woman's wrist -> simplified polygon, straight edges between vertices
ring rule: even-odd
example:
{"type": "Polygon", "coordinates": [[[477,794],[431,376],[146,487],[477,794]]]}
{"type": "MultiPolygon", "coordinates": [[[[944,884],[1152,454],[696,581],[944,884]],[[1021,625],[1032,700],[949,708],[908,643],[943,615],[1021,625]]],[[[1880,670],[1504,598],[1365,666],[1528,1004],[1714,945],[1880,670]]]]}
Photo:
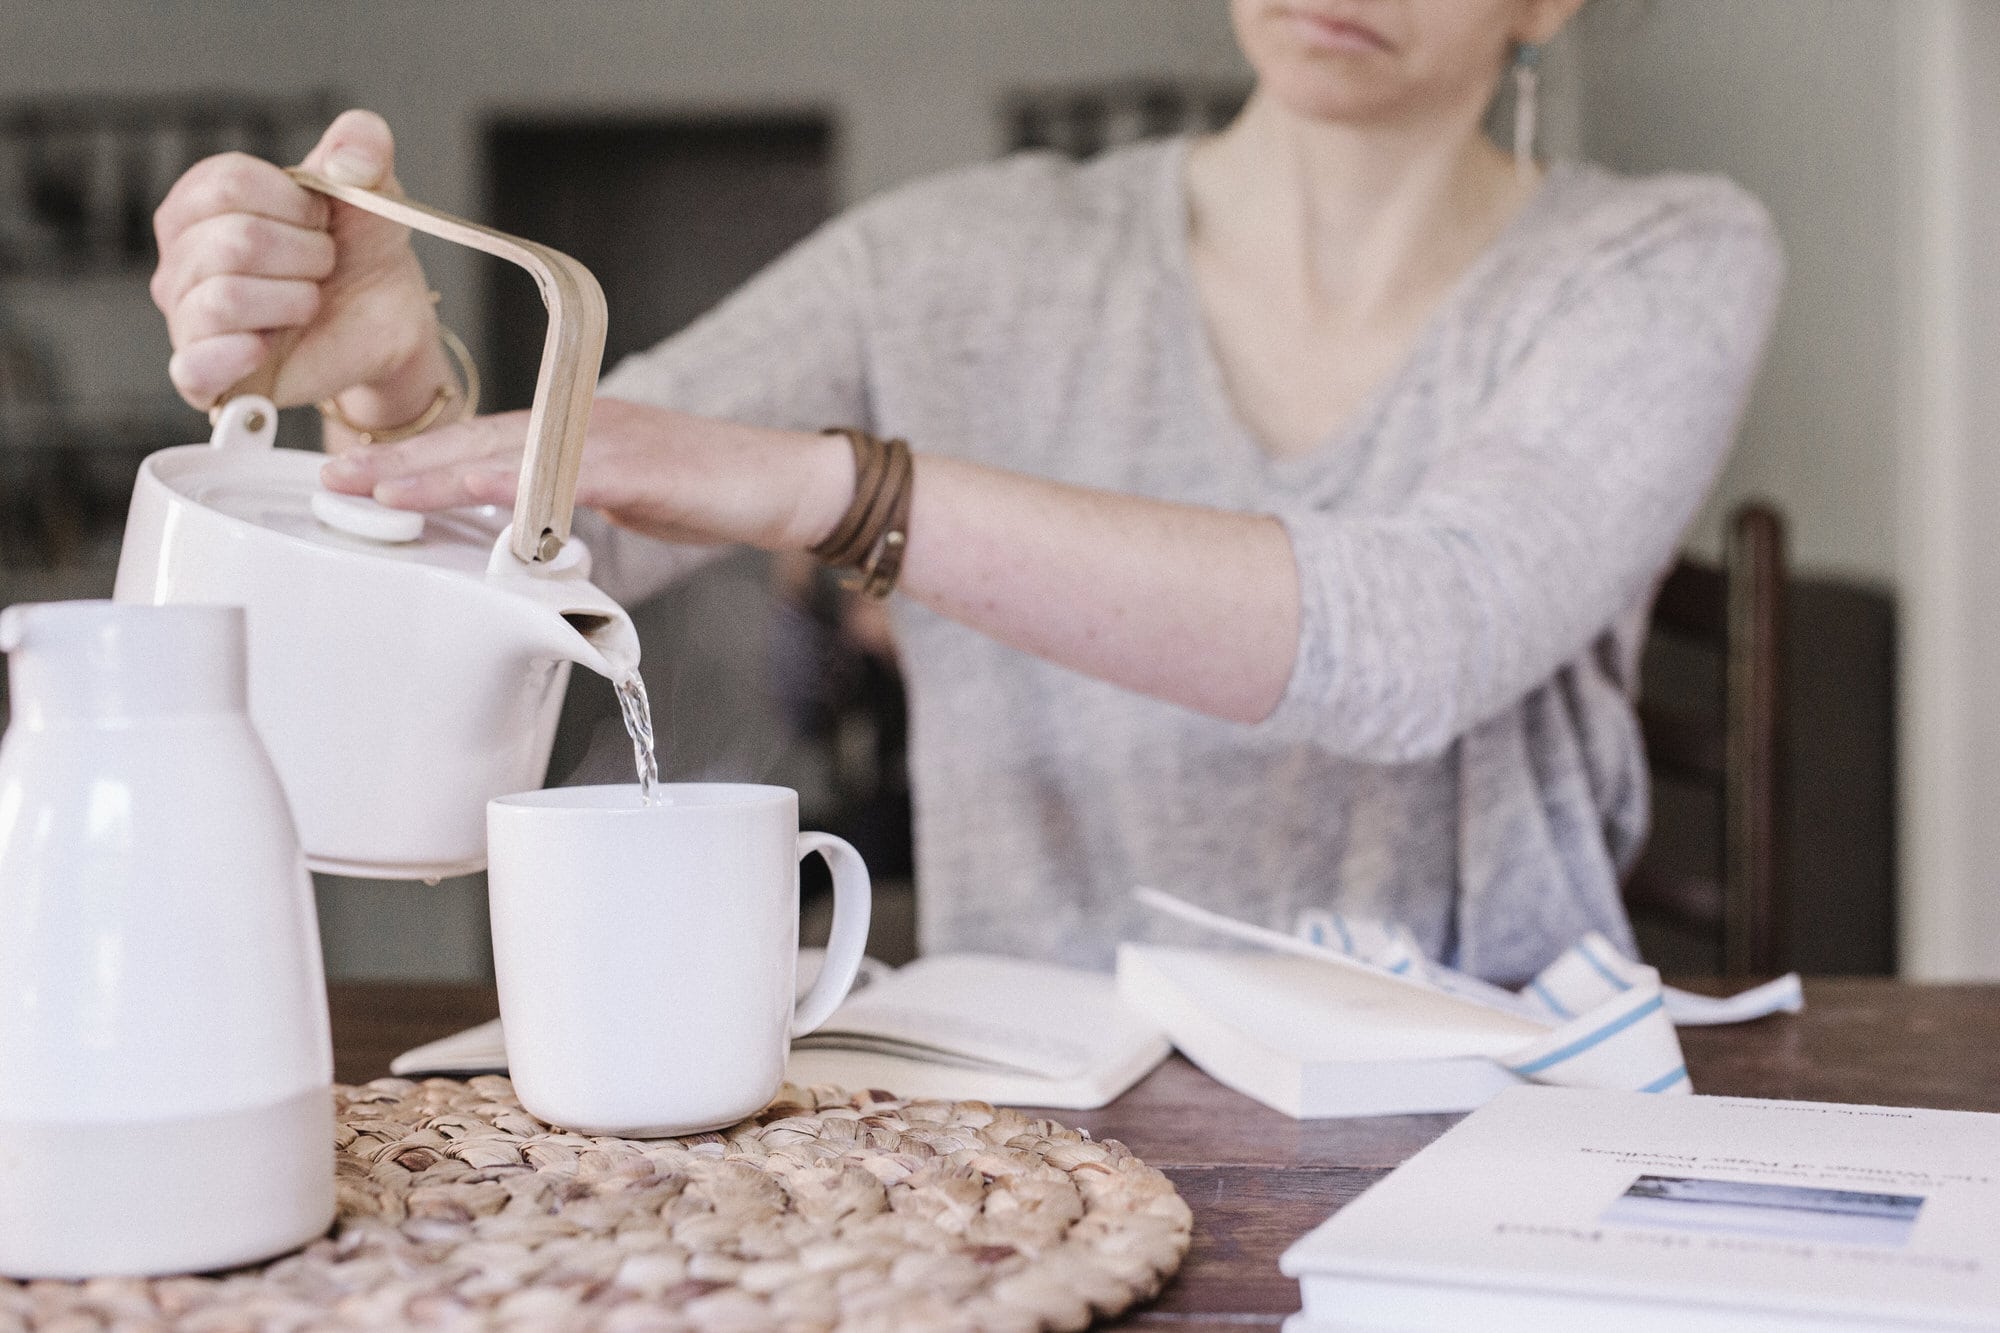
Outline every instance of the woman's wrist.
{"type": "Polygon", "coordinates": [[[440,389],[455,387],[457,373],[437,336],[427,336],[412,354],[386,374],[364,384],[353,386],[334,396],[333,402],[348,422],[365,430],[390,431],[418,419],[435,404],[440,389]]]}
{"type": "Polygon", "coordinates": [[[823,433],[810,436],[800,452],[801,466],[799,487],[790,521],[786,525],[779,549],[809,551],[827,538],[846,513],[854,495],[857,477],[852,450],[843,436],[823,433]]]}

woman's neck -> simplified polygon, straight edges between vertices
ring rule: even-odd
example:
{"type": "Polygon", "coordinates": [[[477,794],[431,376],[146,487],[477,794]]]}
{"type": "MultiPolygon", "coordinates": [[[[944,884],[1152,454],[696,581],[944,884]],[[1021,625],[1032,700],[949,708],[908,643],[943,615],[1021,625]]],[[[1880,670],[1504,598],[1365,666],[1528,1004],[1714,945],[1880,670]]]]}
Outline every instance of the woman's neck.
{"type": "Polygon", "coordinates": [[[1444,289],[1491,242],[1534,188],[1517,179],[1511,159],[1488,140],[1481,126],[1483,105],[1448,108],[1426,118],[1360,126],[1308,120],[1260,93],[1226,131],[1195,146],[1187,168],[1192,237],[1197,248],[1226,267],[1284,271],[1313,304],[1356,320],[1444,289]]]}

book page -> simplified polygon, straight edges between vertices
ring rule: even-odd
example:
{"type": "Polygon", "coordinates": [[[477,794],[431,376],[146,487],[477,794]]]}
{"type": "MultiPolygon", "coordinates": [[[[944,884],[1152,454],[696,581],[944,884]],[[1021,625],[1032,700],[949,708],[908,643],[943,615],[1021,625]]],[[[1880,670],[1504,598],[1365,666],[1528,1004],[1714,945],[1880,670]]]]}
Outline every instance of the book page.
{"type": "Polygon", "coordinates": [[[1053,1080],[1077,1080],[1095,1069],[1125,1064],[1135,1050],[1161,1042],[1156,1027],[1122,1005],[1110,976],[1043,963],[974,953],[922,957],[847,1000],[818,1031],[794,1042],[801,1049],[849,1046],[860,1050],[988,1065],[997,1070],[1053,1080]]]}

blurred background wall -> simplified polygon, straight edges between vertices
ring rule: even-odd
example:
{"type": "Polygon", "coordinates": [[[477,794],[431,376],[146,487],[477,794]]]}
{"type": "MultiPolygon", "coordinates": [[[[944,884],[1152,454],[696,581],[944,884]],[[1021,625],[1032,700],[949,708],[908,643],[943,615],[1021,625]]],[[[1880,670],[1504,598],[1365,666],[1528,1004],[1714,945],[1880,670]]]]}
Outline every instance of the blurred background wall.
{"type": "MultiPolygon", "coordinates": [[[[1896,614],[1896,900],[1900,965],[1907,974],[1936,977],[2000,976],[2000,845],[1990,813],[2000,795],[2000,582],[1991,535],[2000,512],[2000,477],[1992,447],[2000,412],[1988,371],[2000,332],[1992,222],[2000,170],[2000,6],[1969,0],[1602,0],[1577,28],[1578,114],[1585,152],[1622,169],[1718,169],[1749,185],[1776,214],[1791,268],[1776,335],[1736,453],[1692,540],[1712,550],[1729,506],[1749,494],[1773,496],[1787,511],[1800,570],[1892,596],[1896,614]]],[[[1837,858],[1876,853],[1850,844],[1837,790],[1830,810],[1794,834],[1837,858]]],[[[1797,639],[1795,653],[1820,659],[1853,642],[1851,621],[1837,620],[1797,639]]],[[[1793,779],[1825,788],[1855,781],[1840,751],[1821,752],[1793,779]]],[[[1874,687],[1844,670],[1808,685],[1831,710],[1874,687]]]]}
{"type": "MultiPolygon", "coordinates": [[[[1983,813],[2000,793],[2000,581],[1985,538],[2000,507],[2000,454],[1984,447],[2000,412],[1982,368],[2000,331],[1984,225],[2000,182],[2000,6],[1959,0],[1598,0],[1549,64],[1546,147],[1630,170],[1722,170],[1748,185],[1775,213],[1792,270],[1775,341],[1737,452],[1691,543],[1712,554],[1728,508],[1749,494],[1774,498],[1789,516],[1807,621],[1794,627],[1795,655],[1823,668],[1801,687],[1815,710],[1850,721],[1806,728],[1804,782],[1819,782],[1798,869],[1806,879],[1847,876],[1830,914],[1864,923],[1883,966],[1897,937],[1902,967],[1923,975],[2000,975],[2000,900],[1984,886],[2000,865],[2000,835],[1983,813]],[[1842,725],[1861,738],[1831,752],[1810,749],[1842,725]]],[[[1022,94],[1179,85],[1206,92],[1245,84],[1221,0],[1015,0],[982,6],[935,0],[643,0],[588,3],[217,0],[22,0],[0,8],[0,110],[62,99],[220,94],[374,107],[398,130],[402,179],[417,197],[474,216],[540,216],[532,184],[496,199],[496,178],[534,182],[537,156],[583,150],[586,139],[536,138],[542,128],[711,123],[777,134],[795,155],[792,226],[906,178],[991,156],[1020,139],[1022,94]]],[[[126,449],[196,438],[204,427],[166,391],[166,339],[133,266],[0,268],[0,326],[54,367],[74,415],[115,414],[126,449]]],[[[349,975],[478,975],[486,965],[480,889],[471,881],[438,890],[326,883],[323,911],[332,969],[349,975]]],[[[471,256],[432,248],[426,256],[447,316],[487,362],[507,354],[493,315],[507,297],[471,256]]],[[[656,636],[684,640],[686,625],[731,626],[732,591],[764,586],[758,566],[653,615],[656,636]]],[[[737,280],[749,250],[697,263],[675,299],[703,300],[737,280]]],[[[35,584],[27,563],[4,571],[9,598],[73,591],[94,573],[35,584]]],[[[682,668],[688,698],[723,676],[754,697],[766,684],[698,663],[682,668]]],[[[675,142],[661,168],[694,156],[726,176],[734,149],[675,142]]],[[[715,710],[723,732],[777,726],[769,716],[715,710]]],[[[555,161],[549,178],[589,172],[555,161]]]]}
{"type": "MultiPolygon", "coordinates": [[[[1772,211],[1783,238],[1790,272],[1768,354],[1731,460],[1689,538],[1693,551],[1715,557],[1731,511],[1753,497],[1774,501],[1787,519],[1794,570],[1785,647],[1786,874],[1796,902],[1793,956],[1807,970],[1885,969],[1898,960],[1921,969],[1936,966],[1921,921],[1931,892],[1955,893],[1961,881],[1933,873],[1910,836],[1911,765],[1926,763],[1922,749],[1898,748],[1912,704],[1903,663],[1921,640],[1909,638],[1906,521],[1899,508],[1909,376],[1917,344],[1902,303],[1920,241],[1905,202],[1920,189],[1906,144],[1924,62],[1905,69],[1898,55],[1933,1],[1868,0],[1596,0],[1575,24],[1572,92],[1582,154],[1623,171],[1719,171],[1748,186],[1772,211]]],[[[1664,784],[1658,808],[1661,821],[1681,819],[1664,784]]]]}

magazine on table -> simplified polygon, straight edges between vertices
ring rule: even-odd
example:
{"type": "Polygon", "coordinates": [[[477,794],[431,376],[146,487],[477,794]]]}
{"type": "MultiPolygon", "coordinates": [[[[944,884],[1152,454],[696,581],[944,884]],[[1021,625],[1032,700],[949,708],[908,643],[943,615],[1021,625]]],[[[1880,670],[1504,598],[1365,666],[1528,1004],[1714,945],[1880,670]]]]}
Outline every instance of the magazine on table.
{"type": "Polygon", "coordinates": [[[1280,1269],[1301,1283],[1303,1308],[1287,1330],[1478,1330],[1506,1333],[1578,1328],[1664,1333],[1744,1330],[2000,1328],[2000,1114],[1710,1097],[1665,1098],[1602,1090],[1518,1086],[1500,1094],[1285,1251],[1280,1269]]]}

